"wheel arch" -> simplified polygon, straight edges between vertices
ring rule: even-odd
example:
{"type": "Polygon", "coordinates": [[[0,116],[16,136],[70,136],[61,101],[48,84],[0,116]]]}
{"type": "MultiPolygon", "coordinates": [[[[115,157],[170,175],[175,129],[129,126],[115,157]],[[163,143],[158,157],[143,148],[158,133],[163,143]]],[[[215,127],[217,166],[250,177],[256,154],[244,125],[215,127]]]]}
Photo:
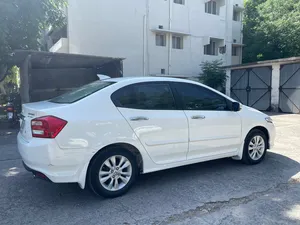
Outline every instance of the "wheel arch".
{"type": "Polygon", "coordinates": [[[89,171],[93,160],[102,152],[107,149],[114,147],[118,147],[123,149],[133,154],[136,158],[138,166],[139,173],[143,173],[144,169],[144,159],[141,153],[138,149],[138,148],[131,144],[127,143],[112,143],[114,144],[109,144],[103,147],[96,152],[88,162],[84,165],[82,169],[78,175],[78,183],[79,185],[83,190],[86,186],[87,182],[89,182],[89,171]]]}
{"type": "Polygon", "coordinates": [[[144,168],[143,167],[143,159],[142,155],[138,149],[134,146],[132,144],[124,143],[113,143],[115,144],[110,144],[102,148],[95,153],[89,162],[88,168],[88,172],[92,161],[102,152],[111,148],[118,148],[123,149],[129,152],[135,156],[136,158],[138,168],[140,173],[142,173],[144,168]]]}
{"type": "Polygon", "coordinates": [[[262,126],[256,126],[254,127],[247,133],[246,138],[249,134],[249,133],[253,131],[254,130],[259,130],[265,134],[267,139],[267,149],[271,148],[270,147],[270,136],[268,131],[267,128],[266,128],[262,126]]]}
{"type": "Polygon", "coordinates": [[[245,140],[250,133],[254,130],[258,130],[262,132],[266,135],[267,141],[267,149],[271,148],[270,147],[270,135],[268,130],[264,126],[258,125],[253,127],[244,134],[245,135],[241,143],[240,148],[236,157],[235,155],[233,158],[235,160],[242,160],[243,156],[243,153],[245,140]]]}

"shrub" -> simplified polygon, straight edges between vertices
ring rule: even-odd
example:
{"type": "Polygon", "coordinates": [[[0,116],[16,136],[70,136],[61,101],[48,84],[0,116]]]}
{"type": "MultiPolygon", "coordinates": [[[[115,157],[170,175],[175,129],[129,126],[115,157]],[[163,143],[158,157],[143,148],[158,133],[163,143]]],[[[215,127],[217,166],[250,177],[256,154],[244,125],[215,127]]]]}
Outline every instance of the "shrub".
{"type": "Polygon", "coordinates": [[[222,66],[222,61],[220,60],[215,60],[211,62],[207,61],[202,63],[201,65],[202,69],[202,73],[200,73],[200,76],[199,81],[203,83],[208,86],[223,92],[225,91],[225,86],[227,78],[226,72],[224,68],[222,66]]]}

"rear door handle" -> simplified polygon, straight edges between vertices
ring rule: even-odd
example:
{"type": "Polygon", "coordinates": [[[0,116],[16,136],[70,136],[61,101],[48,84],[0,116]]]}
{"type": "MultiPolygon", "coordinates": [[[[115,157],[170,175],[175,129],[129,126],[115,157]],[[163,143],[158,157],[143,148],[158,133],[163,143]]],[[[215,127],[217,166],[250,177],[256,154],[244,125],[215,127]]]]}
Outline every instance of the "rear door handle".
{"type": "Polygon", "coordinates": [[[149,118],[142,116],[139,116],[135,117],[131,117],[130,120],[133,121],[144,121],[149,120],[149,118]]]}
{"type": "Polygon", "coordinates": [[[203,119],[207,118],[203,115],[196,115],[191,117],[193,119],[203,119]]]}

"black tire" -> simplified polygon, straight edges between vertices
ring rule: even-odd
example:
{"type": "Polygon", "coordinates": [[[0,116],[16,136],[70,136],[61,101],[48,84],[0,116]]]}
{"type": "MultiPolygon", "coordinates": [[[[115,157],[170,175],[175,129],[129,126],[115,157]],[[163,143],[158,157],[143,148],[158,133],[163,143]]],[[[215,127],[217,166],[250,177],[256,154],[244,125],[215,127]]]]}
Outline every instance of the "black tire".
{"type": "Polygon", "coordinates": [[[131,187],[135,181],[137,177],[138,173],[138,169],[137,165],[136,158],[133,153],[130,152],[124,149],[114,147],[103,150],[99,153],[98,154],[91,162],[88,171],[88,183],[89,187],[95,194],[108,198],[113,198],[118,197],[125,194],[131,187]],[[108,158],[112,157],[113,156],[123,156],[127,158],[131,164],[132,172],[130,179],[126,185],[121,189],[116,191],[111,191],[102,186],[99,179],[99,172],[102,165],[108,158]]]}
{"type": "Polygon", "coordinates": [[[256,129],[250,131],[248,135],[247,135],[245,139],[243,153],[242,162],[248,165],[254,165],[259,163],[264,160],[267,150],[268,142],[267,138],[265,134],[265,133],[260,130],[256,129]],[[259,159],[255,160],[252,157],[251,159],[250,153],[248,150],[248,148],[249,144],[253,137],[255,137],[256,136],[260,136],[263,138],[265,145],[264,153],[263,154],[259,159]]]}

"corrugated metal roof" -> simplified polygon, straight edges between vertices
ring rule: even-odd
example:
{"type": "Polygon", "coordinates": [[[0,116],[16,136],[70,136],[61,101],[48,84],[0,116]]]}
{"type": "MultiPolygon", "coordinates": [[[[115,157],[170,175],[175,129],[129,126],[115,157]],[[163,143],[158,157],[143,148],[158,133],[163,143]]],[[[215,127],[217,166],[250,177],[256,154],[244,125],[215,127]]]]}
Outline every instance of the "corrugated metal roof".
{"type": "Polygon", "coordinates": [[[273,64],[278,63],[282,65],[287,64],[297,63],[300,62],[300,57],[291,57],[289,58],[284,58],[272,60],[259,61],[251,63],[240,64],[236,65],[224,66],[223,68],[237,69],[244,68],[260,67],[265,66],[270,66],[273,64]]]}
{"type": "Polygon", "coordinates": [[[31,62],[32,68],[84,68],[99,67],[105,64],[116,61],[121,61],[125,58],[114,58],[110,57],[98,56],[85,55],[75,54],[57,53],[40,51],[26,50],[16,50],[13,55],[10,61],[10,64],[15,65],[21,65],[24,60],[29,56],[31,57],[31,62]]]}

